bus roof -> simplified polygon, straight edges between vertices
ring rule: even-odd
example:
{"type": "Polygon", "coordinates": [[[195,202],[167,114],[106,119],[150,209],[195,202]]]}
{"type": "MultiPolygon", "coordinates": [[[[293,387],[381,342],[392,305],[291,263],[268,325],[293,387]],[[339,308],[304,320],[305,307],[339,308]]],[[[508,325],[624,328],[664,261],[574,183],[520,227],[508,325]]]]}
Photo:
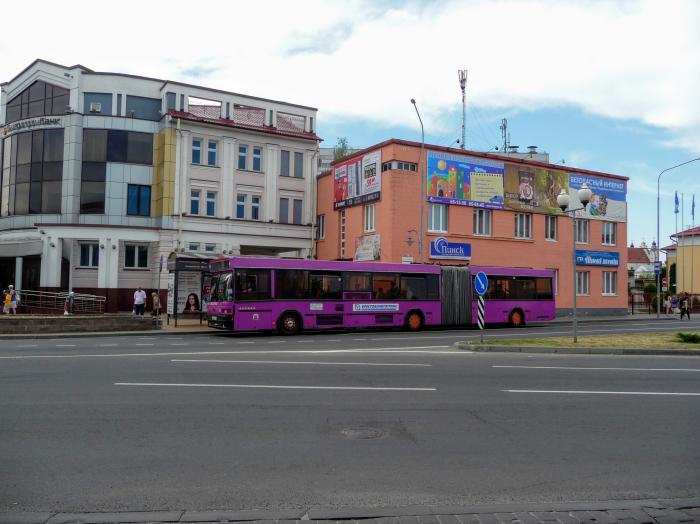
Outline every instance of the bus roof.
{"type": "Polygon", "coordinates": [[[299,259],[244,257],[228,257],[224,259],[218,259],[212,262],[229,261],[228,268],[259,268],[340,271],[385,272],[439,274],[441,270],[439,265],[417,264],[406,264],[371,262],[334,261],[299,259]]]}

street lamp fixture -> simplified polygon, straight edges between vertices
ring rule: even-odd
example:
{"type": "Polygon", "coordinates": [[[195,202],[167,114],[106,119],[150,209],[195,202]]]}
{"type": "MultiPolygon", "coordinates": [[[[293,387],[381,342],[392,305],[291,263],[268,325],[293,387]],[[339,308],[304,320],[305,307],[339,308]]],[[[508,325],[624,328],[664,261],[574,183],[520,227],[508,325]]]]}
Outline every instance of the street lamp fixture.
{"type": "Polygon", "coordinates": [[[427,177],[424,177],[423,166],[424,147],[425,143],[423,123],[416,104],[416,100],[412,98],[410,101],[413,104],[421,126],[421,149],[419,165],[419,169],[418,169],[420,180],[421,193],[419,209],[420,217],[420,229],[418,237],[419,260],[420,264],[424,262],[424,238],[425,234],[424,229],[424,207],[426,183],[427,177]]]}
{"type": "Polygon", "coordinates": [[[585,210],[592,197],[592,192],[585,182],[583,183],[577,194],[579,200],[583,207],[573,208],[570,207],[570,196],[563,188],[557,198],[557,203],[563,213],[572,216],[572,257],[573,271],[572,275],[573,301],[573,342],[577,344],[577,295],[576,254],[576,220],[575,213],[579,211],[585,210]]]}

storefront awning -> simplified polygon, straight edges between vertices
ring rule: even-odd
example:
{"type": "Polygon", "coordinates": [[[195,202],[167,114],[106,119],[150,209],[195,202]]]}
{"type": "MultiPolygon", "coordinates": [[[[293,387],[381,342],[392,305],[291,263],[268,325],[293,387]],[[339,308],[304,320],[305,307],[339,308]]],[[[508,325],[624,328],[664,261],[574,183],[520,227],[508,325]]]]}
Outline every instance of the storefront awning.
{"type": "Polygon", "coordinates": [[[4,242],[0,243],[0,257],[20,257],[34,255],[40,255],[42,251],[42,240],[29,240],[25,241],[18,241],[4,242]]]}

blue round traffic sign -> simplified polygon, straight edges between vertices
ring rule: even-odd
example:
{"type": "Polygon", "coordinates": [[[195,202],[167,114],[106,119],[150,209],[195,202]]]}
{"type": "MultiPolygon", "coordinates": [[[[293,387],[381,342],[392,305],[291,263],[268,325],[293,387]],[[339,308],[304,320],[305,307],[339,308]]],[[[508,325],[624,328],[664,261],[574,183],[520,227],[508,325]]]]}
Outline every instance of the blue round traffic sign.
{"type": "Polygon", "coordinates": [[[485,294],[488,288],[488,280],[487,275],[482,271],[480,271],[476,274],[474,282],[474,286],[476,293],[482,296],[485,294]]]}

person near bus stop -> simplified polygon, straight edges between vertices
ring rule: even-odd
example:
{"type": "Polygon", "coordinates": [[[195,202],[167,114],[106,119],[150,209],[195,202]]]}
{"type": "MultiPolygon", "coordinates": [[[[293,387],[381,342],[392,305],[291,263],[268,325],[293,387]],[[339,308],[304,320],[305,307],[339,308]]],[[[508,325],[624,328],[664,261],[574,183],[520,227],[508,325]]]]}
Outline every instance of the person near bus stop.
{"type": "Polygon", "coordinates": [[[689,321],[690,319],[690,300],[687,292],[682,295],[680,306],[680,320],[684,320],[683,319],[686,314],[689,321]]]}
{"type": "Polygon", "coordinates": [[[3,313],[6,314],[10,314],[11,300],[11,296],[9,292],[9,290],[4,290],[3,293],[3,313]]]}
{"type": "Polygon", "coordinates": [[[152,316],[158,318],[160,317],[160,313],[161,306],[160,301],[158,295],[158,293],[154,291],[151,296],[152,298],[152,316]]]}
{"type": "Polygon", "coordinates": [[[68,316],[74,314],[75,302],[75,295],[73,291],[70,291],[66,297],[64,305],[64,315],[68,316]]]}
{"type": "Polygon", "coordinates": [[[17,307],[19,299],[18,295],[13,285],[9,285],[9,291],[11,299],[11,301],[10,310],[12,314],[17,314],[17,307]]]}
{"type": "Polygon", "coordinates": [[[663,305],[666,316],[667,315],[671,314],[671,300],[670,295],[666,295],[666,296],[663,302],[663,305]]]}
{"type": "Polygon", "coordinates": [[[134,304],[133,313],[136,315],[144,316],[146,297],[146,293],[140,285],[134,293],[134,304]]]}
{"type": "Polygon", "coordinates": [[[673,295],[672,297],[671,295],[671,313],[674,314],[678,312],[677,310],[679,307],[679,298],[677,295],[673,295]]]}

